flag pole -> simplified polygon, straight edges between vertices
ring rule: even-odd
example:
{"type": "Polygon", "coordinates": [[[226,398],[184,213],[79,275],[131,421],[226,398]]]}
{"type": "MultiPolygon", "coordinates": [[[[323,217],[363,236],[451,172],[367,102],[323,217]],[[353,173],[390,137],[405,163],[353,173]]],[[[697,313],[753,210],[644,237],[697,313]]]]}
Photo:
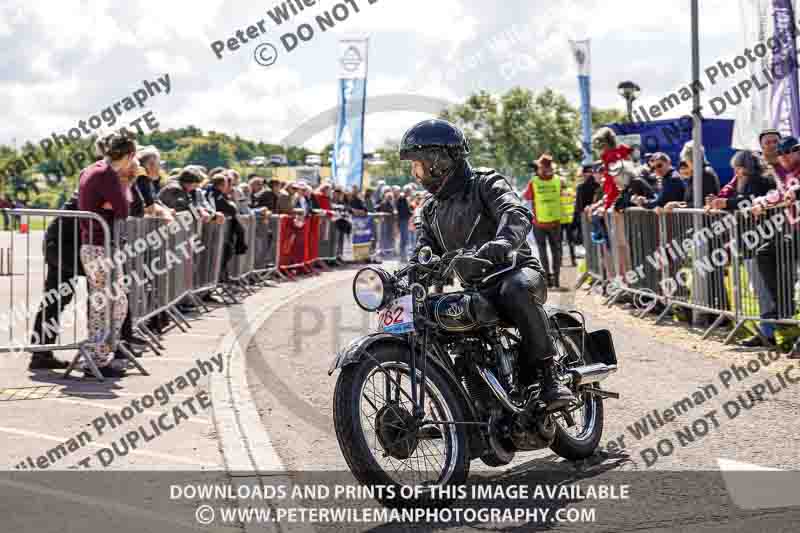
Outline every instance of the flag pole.
{"type": "MultiPolygon", "coordinates": [[[[702,195],[702,179],[704,167],[704,161],[698,158],[702,145],[702,121],[700,92],[700,68],[698,0],[691,0],[692,58],[693,102],[693,152],[692,156],[693,162],[693,186],[694,208],[703,208],[704,202],[702,195]]],[[[699,225],[699,217],[694,221],[699,225]]]]}
{"type": "MultiPolygon", "coordinates": [[[[698,0],[691,0],[692,62],[693,110],[693,128],[692,139],[693,151],[692,155],[693,167],[693,206],[696,210],[704,206],[703,189],[704,158],[699,157],[702,151],[702,121],[700,91],[699,13],[698,0]]],[[[705,302],[708,288],[701,283],[702,277],[693,275],[694,294],[705,302]]],[[[694,235],[700,235],[704,215],[696,214],[693,217],[694,235]]],[[[699,245],[698,256],[702,257],[708,252],[705,245],[699,245]]],[[[693,315],[693,324],[698,325],[701,313],[694,311],[693,315]]]]}

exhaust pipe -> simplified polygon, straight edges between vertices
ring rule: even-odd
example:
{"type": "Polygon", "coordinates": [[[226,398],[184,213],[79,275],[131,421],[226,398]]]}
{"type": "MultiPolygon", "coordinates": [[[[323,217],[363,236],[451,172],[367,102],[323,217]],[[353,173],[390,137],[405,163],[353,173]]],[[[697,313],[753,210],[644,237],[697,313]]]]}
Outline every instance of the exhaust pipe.
{"type": "MultiPolygon", "coordinates": [[[[617,365],[608,365],[601,363],[597,363],[569,369],[570,375],[565,379],[571,380],[573,384],[578,385],[602,381],[617,370],[617,365]]],[[[520,414],[525,411],[525,407],[520,407],[514,404],[499,381],[489,369],[483,368],[476,365],[473,367],[481,377],[500,403],[513,413],[520,414]]]]}
{"type": "Polygon", "coordinates": [[[569,369],[573,384],[578,385],[603,381],[618,369],[617,365],[607,365],[603,363],[596,363],[579,367],[569,369]]]}
{"type": "Polygon", "coordinates": [[[518,407],[513,403],[503,387],[491,371],[485,368],[482,368],[475,365],[475,369],[499,401],[511,412],[517,414],[524,412],[524,407],[518,407]]]}

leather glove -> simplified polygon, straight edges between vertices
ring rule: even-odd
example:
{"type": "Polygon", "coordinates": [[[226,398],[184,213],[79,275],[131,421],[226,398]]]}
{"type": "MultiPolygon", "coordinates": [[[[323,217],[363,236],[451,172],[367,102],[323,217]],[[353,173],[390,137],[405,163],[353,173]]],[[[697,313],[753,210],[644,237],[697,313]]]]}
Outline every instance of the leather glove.
{"type": "Polygon", "coordinates": [[[476,257],[487,259],[498,265],[507,264],[509,261],[509,256],[513,249],[511,243],[503,239],[500,239],[487,242],[480,248],[476,254],[476,257]]]}

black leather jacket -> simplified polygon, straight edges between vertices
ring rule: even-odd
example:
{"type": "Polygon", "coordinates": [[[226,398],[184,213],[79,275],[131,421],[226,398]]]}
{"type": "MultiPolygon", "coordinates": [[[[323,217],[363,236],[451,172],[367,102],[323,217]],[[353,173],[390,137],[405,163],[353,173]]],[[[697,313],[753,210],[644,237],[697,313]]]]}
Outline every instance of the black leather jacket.
{"type": "MultiPolygon", "coordinates": [[[[526,239],[531,227],[532,214],[511,187],[506,179],[492,169],[480,168],[474,170],[465,162],[445,183],[440,191],[426,201],[422,210],[422,223],[418,230],[418,241],[415,257],[423,246],[430,246],[437,255],[460,248],[478,248],[486,242],[500,238],[507,239],[518,253],[517,263],[518,267],[529,266],[543,273],[541,265],[533,255],[526,239]]],[[[489,273],[482,273],[480,264],[464,261],[456,265],[456,272],[463,281],[474,282],[484,277],[489,273]]]]}

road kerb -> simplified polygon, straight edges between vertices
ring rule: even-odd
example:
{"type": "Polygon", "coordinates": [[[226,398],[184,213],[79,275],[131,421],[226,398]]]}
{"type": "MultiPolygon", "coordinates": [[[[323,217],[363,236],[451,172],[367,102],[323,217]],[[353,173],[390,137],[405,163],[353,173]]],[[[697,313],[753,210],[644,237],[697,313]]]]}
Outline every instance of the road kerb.
{"type": "MultiPolygon", "coordinates": [[[[286,472],[286,467],[273,446],[269,435],[262,422],[247,384],[247,372],[246,351],[253,337],[275,312],[307,293],[317,290],[326,285],[353,277],[351,272],[342,271],[329,273],[315,280],[303,284],[287,294],[283,293],[277,301],[271,299],[253,311],[254,305],[248,305],[247,299],[241,307],[228,309],[230,324],[240,324],[231,330],[219,343],[215,353],[221,353],[226,362],[224,373],[211,375],[209,390],[212,401],[212,420],[223,458],[225,468],[235,484],[238,473],[250,478],[257,477],[266,484],[273,481],[260,479],[286,472]]],[[[246,531],[276,531],[273,524],[245,524],[246,531]]],[[[262,290],[252,298],[269,297],[276,289],[262,290]]]]}

